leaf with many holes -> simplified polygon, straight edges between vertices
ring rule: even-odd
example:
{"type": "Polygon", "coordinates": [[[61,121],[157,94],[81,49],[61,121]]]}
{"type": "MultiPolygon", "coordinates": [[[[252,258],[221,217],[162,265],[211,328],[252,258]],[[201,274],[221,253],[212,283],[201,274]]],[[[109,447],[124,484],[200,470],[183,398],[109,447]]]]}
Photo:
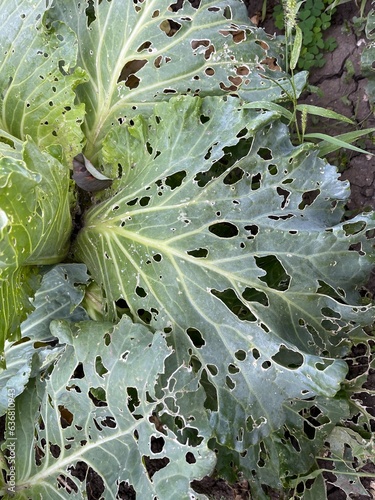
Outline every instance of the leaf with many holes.
{"type": "Polygon", "coordinates": [[[320,159],[311,145],[291,146],[286,126],[277,122],[269,124],[273,113],[261,114],[239,108],[236,99],[178,97],[155,106],[155,115],[148,120],[136,118],[132,124],[115,127],[104,142],[104,158],[116,168],[121,165],[123,177],[114,183],[108,199],[88,210],[83,227],[77,238],[75,256],[86,264],[97,283],[103,287],[109,319],[116,319],[117,306],[127,307],[134,318],[156,329],[165,329],[176,351],[176,368],[183,363],[202,370],[202,383],[210,394],[207,401],[212,431],[219,442],[241,451],[282,426],[286,418],[283,406],[290,398],[309,398],[315,395],[334,396],[347,372],[344,361],[331,359],[348,351],[348,335],[357,323],[371,321],[373,310],[360,306],[356,284],[367,277],[370,266],[367,255],[372,248],[365,235],[374,224],[367,214],[341,225],[342,206],[348,194],[347,184],[339,181],[335,169],[320,159]]]}
{"type": "Polygon", "coordinates": [[[6,341],[4,353],[6,370],[0,371],[0,416],[5,413],[8,401],[7,394],[8,390],[12,391],[14,398],[22,393],[30,378],[35,375],[33,366],[38,371],[47,367],[60,352],[61,347],[57,346],[51,347],[54,339],[50,331],[50,322],[54,319],[69,319],[69,321],[79,321],[88,319],[87,313],[80,305],[84,296],[82,285],[88,282],[89,277],[83,264],[67,264],[56,266],[45,272],[40,285],[33,300],[34,309],[21,325],[22,340],[12,343],[6,341]],[[35,358],[39,360],[35,364],[35,358]]]}
{"type": "Polygon", "coordinates": [[[67,254],[72,226],[70,208],[71,200],[69,170],[56,158],[46,152],[41,153],[35,144],[29,137],[21,150],[2,147],[0,151],[5,156],[0,156],[0,299],[2,311],[0,322],[0,352],[2,352],[5,339],[14,340],[19,338],[19,324],[25,317],[27,311],[32,308],[29,299],[34,294],[36,282],[34,278],[37,271],[32,265],[46,265],[60,262],[67,254]]]}
{"type": "Polygon", "coordinates": [[[65,24],[57,23],[46,26],[45,15],[47,9],[45,0],[22,0],[15,3],[7,0],[0,0],[0,16],[2,28],[0,34],[0,86],[1,90],[0,109],[0,136],[9,134],[19,139],[25,140],[27,135],[31,136],[39,147],[43,148],[56,143],[62,146],[67,156],[71,158],[80,151],[83,136],[81,128],[84,114],[84,105],[74,105],[75,96],[74,88],[86,79],[81,69],[72,70],[77,60],[77,46],[75,34],[65,24]]]}
{"type": "MultiPolygon", "coordinates": [[[[56,320],[52,322],[51,333],[67,345],[46,381],[39,379],[30,383],[28,389],[17,399],[16,414],[17,446],[16,490],[18,499],[37,498],[67,498],[74,494],[77,498],[86,498],[87,493],[84,478],[88,472],[96,475],[101,498],[114,498],[123,486],[133,487],[139,499],[186,499],[191,498],[190,480],[198,479],[211,472],[215,462],[215,456],[203,442],[194,446],[180,443],[172,432],[159,424],[154,412],[157,407],[162,409],[166,403],[155,395],[155,385],[164,369],[165,360],[171,353],[162,334],[152,334],[144,325],[134,324],[125,316],[118,325],[90,321],[73,324],[56,320]],[[157,473],[152,468],[158,463],[157,473]]],[[[175,398],[174,390],[167,390],[168,398],[175,398]]]]}
{"type": "Polygon", "coordinates": [[[287,92],[299,94],[306,82],[307,72],[296,75],[293,90],[290,80],[278,65],[276,59],[281,51],[280,42],[265,34],[263,30],[249,25],[245,7],[239,2],[223,0],[201,2],[199,7],[195,8],[186,0],[179,5],[168,0],[127,1],[119,0],[94,0],[90,5],[84,1],[66,0],[54,4],[48,15],[64,22],[77,34],[79,45],[78,64],[84,68],[91,79],[77,88],[78,100],[85,104],[87,113],[84,128],[87,141],[86,156],[91,160],[95,159],[103,138],[114,123],[123,121],[125,117],[139,113],[150,114],[155,101],[165,100],[174,94],[210,95],[235,94],[246,100],[278,100],[287,98],[287,92]]]}

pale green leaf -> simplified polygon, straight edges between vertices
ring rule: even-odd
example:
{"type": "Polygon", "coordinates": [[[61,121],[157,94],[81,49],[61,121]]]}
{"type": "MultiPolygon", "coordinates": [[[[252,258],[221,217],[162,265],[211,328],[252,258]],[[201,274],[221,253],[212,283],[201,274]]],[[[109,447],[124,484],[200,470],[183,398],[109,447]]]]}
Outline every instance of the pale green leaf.
{"type": "Polygon", "coordinates": [[[295,31],[295,35],[291,52],[290,61],[289,65],[291,70],[293,70],[296,68],[299,58],[301,50],[302,44],[303,36],[301,28],[297,25],[296,24],[295,31]]]}
{"type": "Polygon", "coordinates": [[[356,284],[366,281],[371,266],[367,256],[372,247],[364,235],[374,222],[366,214],[341,225],[342,207],[348,195],[348,184],[339,181],[335,169],[318,158],[315,148],[305,144],[295,149],[291,144],[286,127],[279,123],[267,124],[272,115],[239,108],[236,100],[185,98],[156,104],[155,115],[148,120],[136,118],[132,124],[115,127],[105,141],[103,157],[110,168],[121,169],[122,175],[113,185],[109,198],[87,212],[83,228],[77,238],[76,257],[86,263],[91,274],[103,289],[109,319],[115,319],[117,314],[116,300],[124,299],[133,317],[157,329],[166,328],[176,353],[176,368],[183,362],[188,365],[198,359],[216,396],[218,408],[211,411],[210,424],[219,441],[240,451],[283,425],[286,417],[282,407],[286,400],[315,395],[334,396],[345,376],[346,366],[342,361],[329,358],[345,354],[349,345],[348,335],[356,321],[364,324],[372,318],[373,310],[361,306],[356,284]],[[361,252],[351,250],[351,245],[361,242],[361,252]],[[242,437],[240,428],[247,430],[242,437]]]}
{"type": "MultiPolygon", "coordinates": [[[[320,155],[321,157],[325,157],[330,153],[343,148],[347,148],[347,145],[352,143],[358,139],[367,135],[375,133],[375,128],[368,128],[366,129],[357,130],[338,135],[333,137],[334,140],[338,140],[344,142],[345,146],[340,143],[330,141],[331,136],[326,136],[326,140],[324,140],[318,144],[320,155]]],[[[361,153],[370,154],[362,149],[361,153]]]]}
{"type": "MultiPolygon", "coordinates": [[[[89,10],[86,3],[73,0],[65,0],[54,5],[49,14],[52,18],[64,21],[77,34],[79,46],[78,64],[85,69],[90,78],[88,82],[77,88],[78,101],[85,104],[87,113],[84,128],[87,141],[86,156],[91,160],[95,159],[102,140],[112,125],[123,121],[125,117],[140,113],[151,114],[155,102],[168,99],[174,94],[224,95],[235,94],[247,101],[260,100],[274,101],[288,98],[287,94],[293,93],[290,77],[272,62],[279,56],[280,42],[267,36],[263,30],[249,25],[245,6],[239,2],[220,0],[216,2],[201,2],[200,7],[195,8],[186,0],[178,10],[170,0],[149,0],[145,2],[126,2],[122,0],[102,1],[95,0],[89,10]]],[[[294,87],[298,95],[305,85],[307,76],[305,72],[294,77],[294,87]]]]}
{"type": "Polygon", "coordinates": [[[35,290],[30,280],[34,272],[28,266],[57,263],[67,255],[72,224],[70,209],[71,201],[69,169],[61,164],[58,159],[46,153],[40,152],[34,142],[29,139],[24,144],[22,151],[12,150],[12,154],[0,157],[0,300],[3,307],[0,323],[0,352],[3,347],[5,337],[15,341],[19,334],[18,326],[25,317],[26,310],[31,308],[28,300],[35,290]]]}
{"type": "Polygon", "coordinates": [[[304,135],[304,138],[311,139],[319,139],[325,142],[322,145],[322,150],[320,151],[320,155],[323,156],[326,154],[326,151],[331,152],[342,148],[352,150],[364,154],[372,155],[374,154],[353,145],[348,141],[342,139],[337,137],[330,136],[326,134],[320,133],[309,133],[304,135]],[[328,143],[329,147],[328,151],[326,144],[328,143]]]}
{"type": "Polygon", "coordinates": [[[343,115],[333,111],[332,110],[317,106],[304,104],[296,104],[296,109],[302,112],[305,111],[309,114],[315,115],[324,118],[328,118],[348,123],[354,126],[354,122],[350,119],[343,115]]]}
{"type": "MultiPolygon", "coordinates": [[[[33,383],[17,400],[16,412],[17,446],[17,498],[68,498],[74,493],[76,498],[87,498],[86,483],[79,480],[73,472],[84,464],[98,474],[103,482],[104,489],[101,498],[114,499],[122,482],[132,485],[139,499],[190,499],[193,492],[189,482],[212,472],[216,456],[207,449],[205,442],[195,445],[181,444],[170,430],[159,427],[154,416],[155,409],[165,407],[165,400],[156,396],[155,386],[171,351],[160,333],[151,334],[143,325],[134,324],[126,317],[115,327],[108,323],[84,322],[71,326],[65,321],[53,321],[51,332],[63,342],[67,342],[64,352],[55,363],[51,374],[45,381],[37,380],[37,392],[33,383]],[[165,466],[156,472],[150,480],[146,467],[147,459],[164,459],[165,466]],[[154,448],[157,441],[162,448],[154,448]],[[195,460],[187,460],[188,454],[195,460]]],[[[176,397],[176,393],[172,390],[167,392],[169,399],[176,397]]]]}
{"type": "Polygon", "coordinates": [[[81,126],[84,115],[84,105],[74,105],[75,96],[74,88],[86,79],[81,69],[72,70],[76,64],[77,56],[77,46],[75,34],[63,23],[55,23],[47,27],[45,23],[45,15],[47,8],[45,0],[20,0],[16,2],[0,0],[0,9],[1,28],[0,37],[0,87],[2,91],[0,103],[0,129],[24,141],[29,134],[41,148],[57,143],[61,145],[69,159],[80,151],[83,136],[81,126]]]}

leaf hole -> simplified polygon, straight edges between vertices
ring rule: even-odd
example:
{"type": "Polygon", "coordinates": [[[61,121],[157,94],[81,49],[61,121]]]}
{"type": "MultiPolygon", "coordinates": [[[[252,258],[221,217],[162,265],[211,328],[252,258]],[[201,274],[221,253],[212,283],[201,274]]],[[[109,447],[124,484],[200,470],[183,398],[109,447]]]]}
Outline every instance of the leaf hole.
{"type": "Polygon", "coordinates": [[[226,175],[223,181],[224,184],[228,185],[232,185],[238,182],[242,179],[244,175],[244,171],[240,168],[239,167],[235,167],[226,175]]]}
{"type": "Polygon", "coordinates": [[[137,286],[135,290],[136,295],[137,295],[142,298],[144,298],[148,295],[147,294],[143,287],[137,286]]]}
{"type": "Polygon", "coordinates": [[[268,361],[264,361],[261,366],[262,366],[263,369],[266,370],[270,368],[271,366],[271,362],[267,360],[268,361]]]}
{"type": "Polygon", "coordinates": [[[138,87],[140,80],[135,74],[141,69],[143,68],[148,61],[143,59],[135,59],[127,62],[124,66],[122,70],[118,79],[117,83],[124,81],[126,88],[133,89],[138,87]]]}
{"type": "Polygon", "coordinates": [[[127,406],[131,414],[132,413],[133,414],[138,406],[140,405],[140,401],[138,396],[138,392],[136,388],[132,387],[127,387],[127,406]]]}
{"type": "Polygon", "coordinates": [[[281,206],[282,209],[286,207],[289,203],[289,198],[291,194],[290,191],[288,191],[278,186],[276,190],[279,195],[283,198],[280,206],[281,206]]]}
{"type": "Polygon", "coordinates": [[[256,360],[259,359],[260,355],[259,350],[255,348],[252,349],[252,354],[255,360],[256,358],[256,360]]]}
{"type": "Polygon", "coordinates": [[[304,359],[303,355],[301,353],[288,349],[285,345],[281,345],[279,350],[271,359],[281,366],[294,370],[299,368],[303,365],[304,359]]]}
{"type": "Polygon", "coordinates": [[[201,124],[203,124],[207,123],[210,119],[210,117],[205,115],[200,115],[200,120],[201,124]]]}
{"type": "Polygon", "coordinates": [[[200,331],[194,328],[187,328],[186,332],[191,341],[196,348],[200,348],[205,345],[205,342],[202,336],[200,331]]]}
{"type": "Polygon", "coordinates": [[[302,200],[298,206],[299,209],[302,210],[306,207],[312,205],[319,195],[321,190],[317,189],[315,190],[311,190],[303,193],[302,198],[302,200]]]}
{"type": "Polygon", "coordinates": [[[271,164],[269,165],[268,166],[268,170],[271,175],[277,175],[278,171],[278,169],[276,165],[275,164],[271,164]]]}
{"type": "Polygon", "coordinates": [[[256,321],[256,317],[252,313],[248,307],[238,298],[234,290],[230,289],[226,289],[223,291],[219,291],[211,288],[211,294],[221,300],[230,311],[234,314],[242,321],[256,321]]]}
{"type": "Polygon", "coordinates": [[[231,238],[237,236],[239,233],[238,227],[229,222],[219,222],[211,225],[208,228],[211,233],[221,238],[231,238]]]}
{"type": "Polygon", "coordinates": [[[106,392],[104,388],[100,387],[93,387],[89,389],[88,394],[89,397],[93,403],[96,407],[101,407],[108,406],[106,400],[106,392]]]}
{"type": "Polygon", "coordinates": [[[150,444],[150,448],[153,453],[161,453],[163,450],[165,445],[165,441],[163,437],[159,437],[151,436],[150,444]]]}
{"type": "Polygon", "coordinates": [[[146,41],[139,46],[137,50],[138,53],[144,51],[152,52],[152,50],[148,50],[152,45],[153,44],[149,41],[146,41]]]}
{"type": "Polygon", "coordinates": [[[156,255],[155,253],[152,257],[155,262],[161,262],[162,258],[162,255],[158,253],[156,255]]]}
{"type": "Polygon", "coordinates": [[[246,225],[245,227],[244,225],[244,230],[250,233],[249,237],[248,235],[247,238],[248,239],[252,239],[258,234],[259,230],[258,226],[254,225],[246,225]]]}
{"type": "Polygon", "coordinates": [[[210,77],[214,75],[215,74],[215,70],[212,68],[210,67],[205,69],[205,74],[210,77]]]}
{"type": "Polygon", "coordinates": [[[108,371],[103,364],[101,356],[96,356],[95,363],[95,369],[98,375],[103,378],[103,374],[104,375],[109,372],[108,371]]]}
{"type": "Polygon", "coordinates": [[[60,424],[63,429],[64,429],[71,426],[74,418],[72,413],[63,405],[58,405],[58,409],[60,414],[60,424]]]}
{"type": "Polygon", "coordinates": [[[150,311],[145,310],[141,308],[137,310],[138,317],[145,323],[149,325],[151,321],[152,317],[150,311]]]}
{"type": "Polygon", "coordinates": [[[291,281],[291,277],[287,273],[285,269],[281,263],[276,256],[272,255],[261,257],[255,257],[256,265],[261,269],[266,272],[266,276],[261,276],[259,279],[267,284],[271,288],[281,291],[286,291],[289,287],[291,281]]]}
{"type": "Polygon", "coordinates": [[[207,368],[212,376],[216,376],[218,373],[218,368],[215,366],[217,365],[207,364],[207,368]]]}
{"type": "Polygon", "coordinates": [[[234,354],[237,360],[242,361],[246,360],[247,354],[245,351],[241,350],[237,350],[234,354]]]}
{"type": "Polygon", "coordinates": [[[270,149],[265,147],[262,147],[258,149],[257,154],[260,157],[264,160],[269,160],[273,159],[272,153],[270,149]]]}
{"type": "Polygon", "coordinates": [[[185,459],[188,464],[193,464],[197,461],[193,453],[189,452],[187,452],[185,456],[185,459]]]}
{"type": "Polygon", "coordinates": [[[139,205],[143,207],[144,207],[148,205],[151,199],[149,196],[144,196],[146,197],[142,197],[139,201],[139,205]]]}
{"type": "Polygon", "coordinates": [[[172,190],[173,190],[181,186],[183,181],[187,175],[186,171],[182,170],[175,173],[165,178],[165,185],[169,186],[172,190]]]}
{"type": "Polygon", "coordinates": [[[242,292],[242,297],[248,302],[256,302],[264,306],[268,307],[269,303],[267,295],[262,291],[256,290],[258,289],[246,287],[243,293],[242,292]]]}
{"type": "Polygon", "coordinates": [[[186,252],[187,254],[196,258],[205,258],[207,257],[209,252],[208,249],[204,248],[200,248],[192,250],[186,252]]]}
{"type": "Polygon", "coordinates": [[[231,374],[235,374],[239,372],[241,370],[234,364],[232,363],[228,365],[228,372],[231,374]]]}
{"type": "Polygon", "coordinates": [[[258,174],[253,175],[251,179],[251,184],[250,186],[253,191],[257,190],[261,187],[262,177],[260,173],[256,173],[258,174]]]}
{"type": "Polygon", "coordinates": [[[145,466],[147,474],[151,482],[153,482],[152,478],[154,474],[164,468],[170,463],[170,459],[166,457],[154,459],[151,459],[150,456],[143,455],[142,460],[145,466]]]}
{"type": "Polygon", "coordinates": [[[160,30],[164,32],[168,37],[172,37],[180,30],[182,25],[178,23],[171,19],[166,19],[161,22],[159,26],[160,30]]]}

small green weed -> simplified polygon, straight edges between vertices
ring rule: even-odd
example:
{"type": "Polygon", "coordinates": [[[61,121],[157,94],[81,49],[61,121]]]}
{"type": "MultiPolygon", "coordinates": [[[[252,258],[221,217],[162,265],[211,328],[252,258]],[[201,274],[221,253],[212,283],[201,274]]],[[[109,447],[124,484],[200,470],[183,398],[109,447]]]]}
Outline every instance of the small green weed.
{"type": "MultiPolygon", "coordinates": [[[[303,37],[302,45],[297,67],[302,70],[309,70],[314,67],[323,67],[325,63],[324,52],[332,52],[337,46],[337,42],[333,37],[323,38],[323,32],[330,27],[332,16],[336,10],[327,8],[332,4],[334,0],[306,0],[300,7],[298,11],[298,25],[302,31],[303,37]]],[[[280,29],[284,29],[284,13],[283,2],[275,6],[273,13],[276,27],[280,29]]]]}

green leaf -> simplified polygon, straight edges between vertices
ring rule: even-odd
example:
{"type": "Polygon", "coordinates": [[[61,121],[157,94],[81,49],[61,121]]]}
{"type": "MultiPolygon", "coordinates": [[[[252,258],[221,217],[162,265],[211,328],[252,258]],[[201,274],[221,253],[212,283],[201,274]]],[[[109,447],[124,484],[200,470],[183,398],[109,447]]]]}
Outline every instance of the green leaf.
{"type": "MultiPolygon", "coordinates": [[[[63,21],[77,34],[79,46],[78,64],[83,67],[91,79],[77,88],[77,95],[80,103],[85,103],[87,113],[84,128],[88,144],[84,154],[92,161],[96,161],[96,155],[103,139],[113,125],[134,114],[150,115],[156,102],[169,99],[173,94],[210,95],[238,95],[246,101],[261,100],[273,101],[287,98],[287,93],[292,94],[293,90],[289,77],[285,72],[272,70],[268,66],[273,59],[279,57],[280,41],[267,36],[263,30],[249,25],[245,7],[239,2],[218,1],[213,4],[203,2],[196,8],[186,1],[179,10],[172,8],[169,0],[152,0],[135,4],[121,0],[103,1],[94,0],[91,10],[86,12],[87,3],[67,0],[54,4],[49,13],[52,18],[63,21]]],[[[295,89],[298,95],[306,84],[307,73],[295,76],[295,89]]]]}
{"type": "Polygon", "coordinates": [[[285,420],[284,402],[292,398],[311,397],[315,394],[333,397],[346,374],[346,366],[342,361],[329,358],[343,355],[349,347],[348,336],[355,322],[371,321],[373,310],[361,306],[356,284],[366,280],[371,266],[367,256],[372,248],[364,234],[375,224],[366,214],[341,225],[342,207],[348,195],[347,183],[339,182],[336,170],[318,158],[316,150],[307,144],[296,148],[290,144],[287,128],[279,123],[269,124],[270,114],[241,109],[235,99],[185,98],[155,105],[155,115],[147,121],[141,118],[113,129],[105,141],[103,157],[108,169],[121,167],[122,177],[115,181],[109,197],[89,210],[77,239],[75,256],[85,263],[97,283],[103,288],[109,320],[117,319],[116,301],[124,299],[134,319],[169,332],[169,340],[176,351],[176,368],[184,363],[188,366],[196,361],[205,371],[208,385],[215,394],[210,412],[210,425],[219,442],[241,451],[282,426],[285,420]],[[361,242],[361,254],[350,249],[355,242],[361,242]],[[242,437],[240,429],[248,429],[242,437]]]}
{"type": "MultiPolygon", "coordinates": [[[[367,135],[375,133],[375,128],[366,128],[368,129],[357,130],[335,136],[334,135],[333,139],[341,141],[346,144],[345,147],[346,148],[353,142],[358,139],[367,135]]],[[[330,153],[342,148],[343,146],[335,142],[330,142],[331,136],[326,136],[326,140],[321,141],[318,145],[321,157],[325,157],[330,153]]],[[[363,150],[362,150],[362,153],[372,154],[363,150]]]]}
{"type": "MultiPolygon", "coordinates": [[[[169,429],[159,426],[154,415],[157,407],[170,413],[163,398],[156,395],[155,386],[164,369],[164,363],[171,353],[161,333],[151,334],[149,330],[125,317],[116,327],[108,323],[84,322],[71,325],[63,321],[54,321],[51,328],[52,334],[67,344],[47,380],[38,379],[29,385],[27,390],[16,400],[17,457],[16,480],[17,498],[66,498],[74,492],[77,498],[87,498],[86,483],[78,479],[75,471],[83,467],[90,468],[100,476],[104,490],[102,495],[104,499],[115,498],[122,483],[133,486],[138,498],[189,499],[193,492],[190,487],[190,482],[212,472],[216,456],[207,449],[205,442],[194,446],[180,443],[169,429]],[[163,460],[163,467],[150,478],[146,468],[147,461],[163,460]]],[[[167,392],[169,399],[176,398],[176,392],[170,388],[167,392]]]]}
{"type": "Polygon", "coordinates": [[[0,104],[0,129],[24,141],[29,134],[41,148],[57,143],[61,146],[69,159],[80,151],[83,138],[81,127],[84,114],[84,105],[74,105],[75,96],[74,88],[85,79],[84,73],[78,68],[72,71],[77,59],[77,46],[75,34],[63,23],[53,23],[47,27],[45,22],[46,4],[45,0],[20,0],[15,4],[6,0],[0,0],[1,21],[3,27],[0,34],[0,86],[2,93],[0,104]]]}
{"type": "Polygon", "coordinates": [[[298,24],[295,28],[295,37],[293,43],[290,60],[290,64],[289,62],[290,69],[294,70],[296,68],[300,54],[302,45],[302,37],[303,39],[302,31],[299,27],[298,24]]]}
{"type": "Polygon", "coordinates": [[[42,153],[29,138],[24,144],[22,152],[15,150],[10,154],[0,158],[0,295],[3,310],[0,321],[0,351],[2,351],[5,339],[14,340],[20,336],[18,326],[31,306],[28,299],[32,296],[35,289],[32,283],[34,272],[29,266],[56,263],[62,260],[68,251],[70,234],[72,227],[70,208],[71,201],[69,173],[69,169],[65,167],[55,158],[47,153],[42,153]]]}
{"type": "Polygon", "coordinates": [[[330,118],[344,122],[354,125],[354,122],[350,119],[343,115],[335,112],[331,110],[317,106],[304,104],[298,104],[296,107],[297,110],[302,111],[306,110],[310,114],[326,118],[330,118]]]}
{"type": "Polygon", "coordinates": [[[348,149],[364,154],[372,156],[374,154],[358,147],[354,146],[350,143],[353,139],[350,135],[348,140],[344,140],[339,136],[333,137],[326,134],[320,133],[310,133],[303,135],[305,139],[322,139],[322,148],[320,151],[320,156],[324,156],[327,152],[332,152],[341,148],[348,149]]]}

